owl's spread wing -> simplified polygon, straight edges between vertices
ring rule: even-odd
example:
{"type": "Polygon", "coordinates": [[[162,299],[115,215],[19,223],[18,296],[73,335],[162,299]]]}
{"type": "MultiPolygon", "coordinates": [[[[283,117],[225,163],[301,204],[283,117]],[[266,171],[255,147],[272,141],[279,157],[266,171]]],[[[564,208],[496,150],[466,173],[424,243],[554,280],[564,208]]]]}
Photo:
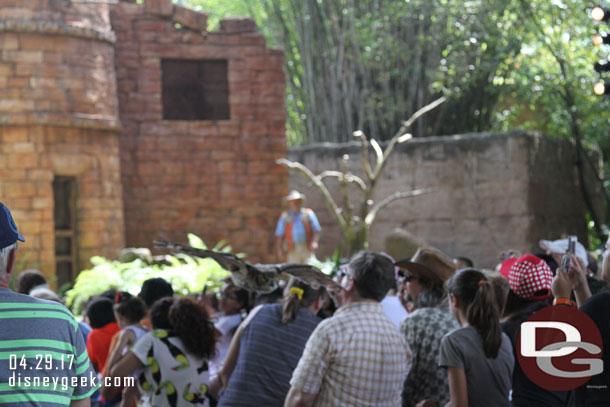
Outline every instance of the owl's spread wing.
{"type": "Polygon", "coordinates": [[[246,263],[230,253],[194,248],[190,246],[165,240],[155,240],[154,243],[155,247],[160,248],[165,248],[173,251],[174,252],[183,253],[191,256],[203,258],[210,258],[214,260],[224,269],[233,273],[233,272],[246,273],[247,268],[246,263]]]}
{"type": "Polygon", "coordinates": [[[315,289],[319,288],[321,286],[325,287],[330,293],[339,293],[343,288],[329,277],[314,266],[303,264],[298,264],[286,263],[275,265],[280,273],[283,273],[291,276],[301,281],[315,289]]]}
{"type": "Polygon", "coordinates": [[[183,253],[191,256],[203,258],[210,258],[214,260],[224,269],[230,272],[233,283],[238,287],[263,293],[271,292],[277,288],[277,283],[276,278],[278,274],[277,270],[273,268],[260,270],[255,266],[248,264],[231,253],[221,252],[203,249],[197,249],[187,245],[164,240],[155,240],[155,247],[169,249],[175,252],[183,253]]]}

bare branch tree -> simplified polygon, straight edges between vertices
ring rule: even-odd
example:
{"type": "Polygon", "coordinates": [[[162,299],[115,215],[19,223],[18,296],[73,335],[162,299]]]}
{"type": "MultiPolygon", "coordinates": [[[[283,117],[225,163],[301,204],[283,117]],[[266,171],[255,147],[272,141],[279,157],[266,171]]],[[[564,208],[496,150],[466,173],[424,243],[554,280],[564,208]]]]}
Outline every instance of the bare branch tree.
{"type": "Polygon", "coordinates": [[[397,192],[387,197],[383,200],[374,206],[367,215],[365,219],[365,223],[371,225],[374,221],[379,211],[387,206],[391,203],[397,200],[421,195],[433,192],[435,191],[431,189],[418,189],[413,191],[405,192],[397,192]]]}
{"type": "Polygon", "coordinates": [[[378,181],[390,157],[398,144],[403,143],[411,139],[408,130],[419,117],[432,110],[444,102],[445,98],[440,98],[419,110],[403,123],[399,130],[389,142],[384,152],[375,139],[369,141],[363,131],[357,131],[352,134],[361,140],[361,152],[362,166],[366,177],[366,181],[350,173],[347,168],[348,155],[344,155],[340,171],[328,170],[316,175],[303,164],[282,158],[275,161],[280,165],[290,169],[295,169],[310,182],[318,188],[338,223],[347,245],[347,249],[350,256],[360,250],[368,248],[370,227],[380,211],[396,200],[422,195],[434,191],[420,189],[411,191],[397,192],[385,198],[373,206],[372,196],[378,181]],[[339,180],[341,187],[342,208],[337,204],[323,181],[328,178],[335,178],[339,180]],[[362,194],[357,216],[353,214],[348,187],[352,183],[357,185],[362,194]],[[375,170],[372,169],[369,159],[369,144],[373,148],[376,158],[375,170]]]}

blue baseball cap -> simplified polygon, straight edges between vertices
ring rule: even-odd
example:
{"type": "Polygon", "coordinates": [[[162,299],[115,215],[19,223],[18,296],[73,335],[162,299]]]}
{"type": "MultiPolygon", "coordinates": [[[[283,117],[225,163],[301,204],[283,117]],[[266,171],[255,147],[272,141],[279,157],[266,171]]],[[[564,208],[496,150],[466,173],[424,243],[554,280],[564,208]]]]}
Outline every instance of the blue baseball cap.
{"type": "Polygon", "coordinates": [[[18,232],[17,227],[14,221],[8,208],[0,201],[0,249],[3,249],[13,244],[18,240],[25,242],[25,240],[22,235],[18,232]]]}

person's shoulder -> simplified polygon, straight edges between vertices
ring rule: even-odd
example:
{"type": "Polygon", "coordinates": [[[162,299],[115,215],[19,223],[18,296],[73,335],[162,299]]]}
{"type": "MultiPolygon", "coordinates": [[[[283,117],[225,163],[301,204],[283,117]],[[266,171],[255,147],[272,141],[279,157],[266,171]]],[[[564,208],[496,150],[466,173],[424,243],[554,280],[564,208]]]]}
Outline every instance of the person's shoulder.
{"type": "Polygon", "coordinates": [[[54,301],[52,301],[39,298],[33,297],[29,295],[15,292],[9,289],[7,289],[2,291],[2,295],[0,297],[0,302],[6,303],[7,302],[32,303],[63,305],[59,303],[54,301]]]}
{"type": "Polygon", "coordinates": [[[271,303],[263,304],[261,308],[261,311],[270,311],[280,309],[283,307],[283,304],[278,302],[274,302],[276,303],[271,303]]]}
{"type": "Polygon", "coordinates": [[[241,314],[237,313],[238,314],[226,315],[219,318],[214,325],[216,329],[224,335],[229,332],[240,324],[242,320],[241,314]]]}
{"type": "Polygon", "coordinates": [[[583,312],[587,313],[587,312],[595,310],[599,310],[605,313],[610,306],[610,292],[603,292],[594,295],[587,300],[580,308],[583,312]]]}
{"type": "Polygon", "coordinates": [[[451,331],[447,332],[443,337],[443,341],[447,340],[452,341],[459,341],[463,340],[467,338],[471,338],[475,335],[478,335],[475,329],[469,325],[465,327],[460,327],[451,331]]]}
{"type": "Polygon", "coordinates": [[[410,313],[406,318],[413,322],[419,323],[423,321],[436,320],[455,319],[452,315],[448,310],[446,311],[436,307],[425,307],[416,309],[410,313]]]}
{"type": "Polygon", "coordinates": [[[509,346],[511,349],[512,351],[512,342],[510,337],[504,332],[503,331],[501,335],[502,341],[501,345],[504,346],[509,346]]]}
{"type": "Polygon", "coordinates": [[[327,318],[323,320],[317,325],[316,330],[319,334],[337,331],[341,331],[341,325],[343,325],[343,319],[341,314],[336,314],[331,317],[327,318]]]}
{"type": "Polygon", "coordinates": [[[253,309],[251,312],[255,311],[256,313],[252,319],[253,321],[268,317],[281,317],[282,312],[283,304],[279,303],[269,303],[260,305],[258,310],[253,309]]]}
{"type": "Polygon", "coordinates": [[[416,309],[407,315],[409,316],[405,317],[410,321],[420,321],[426,319],[428,319],[431,313],[430,309],[428,308],[420,308],[416,309]]]}
{"type": "Polygon", "coordinates": [[[384,311],[382,305],[378,302],[359,302],[345,305],[338,310],[333,317],[326,319],[321,323],[331,324],[335,330],[342,332],[353,329],[365,328],[395,332],[396,331],[401,336],[399,330],[384,311]]]}
{"type": "Polygon", "coordinates": [[[284,304],[280,302],[275,302],[277,303],[271,303],[263,305],[263,307],[260,311],[265,311],[268,315],[272,315],[280,318],[280,320],[283,313],[283,308],[284,304]]]}
{"type": "Polygon", "coordinates": [[[413,329],[424,328],[424,330],[426,325],[425,323],[429,318],[426,312],[422,309],[416,309],[407,315],[402,321],[399,329],[403,332],[407,330],[412,331],[413,329]]]}
{"type": "Polygon", "coordinates": [[[154,340],[152,341],[164,340],[168,338],[172,335],[170,331],[163,329],[153,329],[145,334],[140,338],[141,342],[143,340],[154,340]]]}
{"type": "MultiPolygon", "coordinates": [[[[603,330],[607,331],[609,326],[606,322],[608,317],[608,311],[610,308],[610,292],[604,292],[593,295],[578,309],[589,317],[603,330]]],[[[608,332],[602,332],[603,336],[608,332]]]]}
{"type": "Polygon", "coordinates": [[[66,306],[61,303],[54,301],[37,298],[24,294],[16,293],[11,291],[6,293],[0,299],[0,303],[4,304],[3,308],[15,308],[34,309],[39,308],[54,311],[59,311],[73,318],[73,315],[66,306]]]}
{"type": "Polygon", "coordinates": [[[220,318],[227,324],[230,325],[235,325],[240,323],[242,319],[242,315],[239,313],[235,313],[237,314],[228,315],[220,318]]]}

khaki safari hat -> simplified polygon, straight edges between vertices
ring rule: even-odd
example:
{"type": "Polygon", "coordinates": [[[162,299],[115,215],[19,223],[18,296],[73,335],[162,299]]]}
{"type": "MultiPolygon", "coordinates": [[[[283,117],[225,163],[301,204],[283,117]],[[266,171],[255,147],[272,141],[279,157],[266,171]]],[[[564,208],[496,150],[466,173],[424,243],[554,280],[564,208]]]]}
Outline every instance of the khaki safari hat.
{"type": "Polygon", "coordinates": [[[301,194],[300,192],[296,190],[292,190],[285,198],[286,201],[299,200],[305,200],[305,195],[301,194]]]}
{"type": "Polygon", "coordinates": [[[420,246],[411,259],[403,259],[395,262],[395,266],[399,267],[408,271],[413,274],[421,276],[439,284],[443,284],[447,280],[454,275],[456,271],[456,267],[452,260],[439,250],[430,247],[422,248],[420,246]]]}

